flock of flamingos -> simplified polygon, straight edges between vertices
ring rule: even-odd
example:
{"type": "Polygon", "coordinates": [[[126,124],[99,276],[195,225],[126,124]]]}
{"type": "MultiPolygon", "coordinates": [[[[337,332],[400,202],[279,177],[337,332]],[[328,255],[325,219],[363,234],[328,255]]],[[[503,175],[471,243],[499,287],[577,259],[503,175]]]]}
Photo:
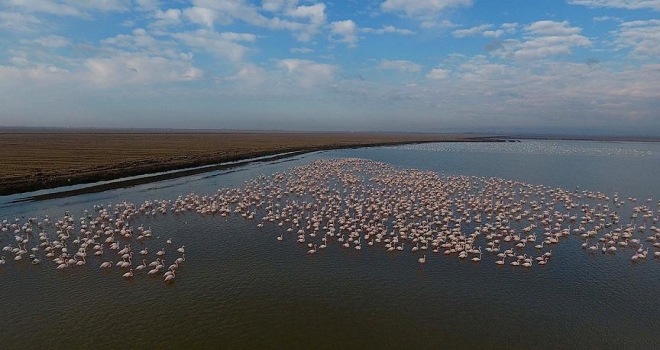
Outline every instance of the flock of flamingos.
{"type": "Polygon", "coordinates": [[[589,254],[627,254],[633,262],[647,258],[650,248],[654,258],[660,257],[660,228],[655,226],[658,220],[658,206],[650,198],[643,201],[595,192],[554,188],[501,179],[469,176],[442,176],[436,173],[411,169],[400,169],[376,161],[349,158],[317,161],[266,177],[261,176],[246,182],[242,188],[225,188],[206,196],[191,194],[172,200],[146,201],[140,205],[124,202],[111,206],[94,206],[93,212],[84,211],[78,219],[68,212],[58,219],[49,218],[5,219],[0,224],[0,242],[4,241],[0,266],[12,264],[49,264],[58,270],[81,268],[107,270],[118,269],[124,278],[130,279],[139,274],[161,278],[166,283],[174,283],[177,270],[185,261],[185,246],[173,247],[171,239],[161,243],[144,224],[152,217],[164,215],[212,215],[222,217],[239,214],[246,220],[253,220],[264,233],[279,241],[296,241],[311,255],[330,249],[379,249],[391,254],[412,253],[421,265],[434,254],[479,262],[487,260],[499,265],[530,267],[549,264],[552,258],[552,247],[563,241],[577,243],[589,254]],[[147,246],[152,243],[159,245],[153,249],[147,246]]]}

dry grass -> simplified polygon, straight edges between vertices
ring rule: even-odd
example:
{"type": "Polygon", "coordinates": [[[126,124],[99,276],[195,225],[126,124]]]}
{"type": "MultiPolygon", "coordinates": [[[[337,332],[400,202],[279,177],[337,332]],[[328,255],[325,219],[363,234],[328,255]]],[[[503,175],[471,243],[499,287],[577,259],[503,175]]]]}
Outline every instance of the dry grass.
{"type": "Polygon", "coordinates": [[[474,139],[474,135],[416,134],[337,133],[203,133],[163,132],[138,133],[134,132],[102,132],[63,131],[38,133],[0,133],[0,186],[0,195],[78,183],[83,183],[187,167],[211,164],[294,150],[311,150],[401,143],[443,141],[464,141],[474,139]]]}

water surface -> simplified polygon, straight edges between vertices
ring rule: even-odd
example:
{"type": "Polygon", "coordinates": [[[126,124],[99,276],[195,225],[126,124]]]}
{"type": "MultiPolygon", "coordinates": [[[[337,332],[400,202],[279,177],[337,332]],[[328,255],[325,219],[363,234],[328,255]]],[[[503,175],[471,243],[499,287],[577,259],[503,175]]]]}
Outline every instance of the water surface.
{"type": "MultiPolygon", "coordinates": [[[[360,252],[340,249],[336,244],[313,256],[306,254],[307,246],[274,239],[282,230],[273,224],[257,229],[256,222],[237,216],[224,217],[173,213],[153,218],[139,218],[137,222],[153,229],[155,243],[171,237],[175,248],[185,243],[186,259],[173,284],[164,284],[161,279],[139,276],[129,281],[121,278],[122,271],[99,272],[96,262],[84,268],[57,271],[50,262],[35,267],[27,262],[8,261],[0,270],[2,297],[0,339],[11,348],[285,348],[654,348],[658,342],[660,304],[655,302],[660,285],[660,262],[653,258],[631,264],[629,251],[613,255],[589,254],[581,249],[579,236],[555,246],[551,264],[525,269],[494,265],[495,258],[485,256],[481,264],[431,254],[422,268],[411,251],[394,254],[365,246],[360,252]]],[[[0,197],[0,218],[61,217],[68,210],[77,218],[97,204],[109,205],[125,201],[139,203],[152,199],[172,199],[189,193],[214,194],[218,188],[241,187],[247,179],[279,172],[323,158],[359,157],[384,162],[403,169],[415,168],[444,174],[504,178],[571,190],[590,190],[636,198],[641,205],[648,197],[656,216],[660,197],[660,144],[654,143],[558,141],[525,141],[518,143],[445,143],[320,152],[287,159],[93,194],[35,202],[9,204],[20,196],[0,197]]],[[[12,241],[13,234],[1,234],[0,246],[12,241]]],[[[149,242],[150,250],[160,248],[149,242]]]]}

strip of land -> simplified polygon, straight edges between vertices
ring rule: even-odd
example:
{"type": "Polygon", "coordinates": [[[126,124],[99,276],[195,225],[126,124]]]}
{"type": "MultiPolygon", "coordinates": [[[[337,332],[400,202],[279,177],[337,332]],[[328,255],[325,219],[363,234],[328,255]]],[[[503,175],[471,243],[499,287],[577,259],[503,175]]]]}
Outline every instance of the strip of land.
{"type": "Polygon", "coordinates": [[[502,138],[484,135],[456,134],[359,133],[202,132],[158,131],[141,132],[131,131],[113,131],[60,130],[37,132],[0,132],[0,196],[70,185],[98,182],[133,176],[248,159],[288,152],[307,152],[320,150],[432,142],[450,142],[503,141],[502,138]]]}

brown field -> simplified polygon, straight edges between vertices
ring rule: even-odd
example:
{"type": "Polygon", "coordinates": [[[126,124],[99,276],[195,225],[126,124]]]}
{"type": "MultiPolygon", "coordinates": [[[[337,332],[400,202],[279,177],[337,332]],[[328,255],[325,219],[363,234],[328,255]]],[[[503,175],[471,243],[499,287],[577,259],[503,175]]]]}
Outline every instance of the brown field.
{"type": "Polygon", "coordinates": [[[0,195],[5,195],[72,184],[87,183],[156,172],[244,159],[290,151],[307,151],[364,146],[441,141],[463,141],[494,140],[483,136],[443,134],[392,134],[370,133],[290,133],[208,132],[120,132],[57,131],[53,132],[14,132],[0,133],[0,195]]]}

